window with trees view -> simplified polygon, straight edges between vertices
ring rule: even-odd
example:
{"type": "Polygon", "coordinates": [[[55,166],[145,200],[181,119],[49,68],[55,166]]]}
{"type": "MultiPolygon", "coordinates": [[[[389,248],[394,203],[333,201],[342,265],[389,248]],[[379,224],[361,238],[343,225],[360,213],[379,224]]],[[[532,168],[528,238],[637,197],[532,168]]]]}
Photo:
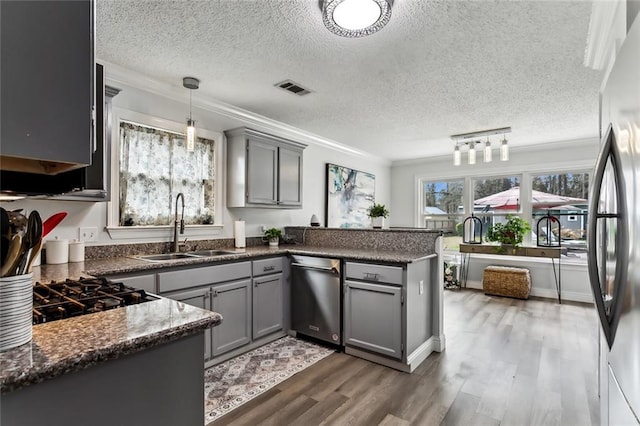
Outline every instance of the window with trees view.
{"type": "Polygon", "coordinates": [[[567,254],[577,257],[586,257],[586,237],[588,218],[588,199],[589,177],[588,173],[579,173],[561,173],[532,175],[531,208],[533,234],[534,244],[536,239],[549,240],[556,242],[560,240],[561,245],[567,248],[567,254]],[[551,235],[538,235],[536,224],[547,213],[556,216],[559,220],[551,230],[551,235]]]}
{"type": "Polygon", "coordinates": [[[470,177],[445,180],[421,180],[421,215],[424,228],[445,230],[444,245],[445,250],[458,251],[463,236],[462,223],[471,213],[468,209],[472,206],[473,214],[481,219],[483,239],[490,225],[506,221],[506,216],[512,214],[518,215],[530,222],[532,231],[525,239],[526,243],[535,245],[540,238],[554,242],[560,241],[564,255],[581,261],[586,259],[586,232],[588,220],[588,199],[589,173],[583,171],[532,173],[523,172],[522,175],[514,175],[487,177],[470,177]],[[550,228],[550,235],[538,235],[537,224],[538,220],[548,213],[560,219],[550,228]],[[521,188],[522,180],[531,184],[521,188]]]}

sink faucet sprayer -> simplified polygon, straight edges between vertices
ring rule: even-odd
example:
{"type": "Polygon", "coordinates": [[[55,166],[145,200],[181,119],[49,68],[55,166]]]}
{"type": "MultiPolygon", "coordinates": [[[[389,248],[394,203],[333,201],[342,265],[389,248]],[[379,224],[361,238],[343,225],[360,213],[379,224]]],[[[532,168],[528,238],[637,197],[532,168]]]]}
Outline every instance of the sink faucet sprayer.
{"type": "Polygon", "coordinates": [[[185,227],[184,220],[184,197],[183,193],[178,193],[175,204],[175,216],[174,227],[173,252],[179,252],[179,248],[180,244],[178,238],[178,224],[180,229],[179,232],[180,234],[184,234],[185,227]],[[178,220],[178,200],[182,200],[181,218],[178,220]]]}

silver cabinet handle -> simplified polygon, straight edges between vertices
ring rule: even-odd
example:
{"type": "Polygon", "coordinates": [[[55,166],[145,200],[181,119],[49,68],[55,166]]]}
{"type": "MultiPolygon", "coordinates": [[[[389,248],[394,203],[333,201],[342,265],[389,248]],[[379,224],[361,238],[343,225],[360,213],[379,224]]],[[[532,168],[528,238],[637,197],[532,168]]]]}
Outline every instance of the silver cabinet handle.
{"type": "Polygon", "coordinates": [[[364,278],[373,281],[378,281],[379,279],[379,274],[377,273],[371,273],[365,272],[364,274],[364,278]]]}
{"type": "Polygon", "coordinates": [[[269,266],[265,266],[263,269],[263,272],[271,271],[275,269],[275,266],[273,265],[269,266]]]}

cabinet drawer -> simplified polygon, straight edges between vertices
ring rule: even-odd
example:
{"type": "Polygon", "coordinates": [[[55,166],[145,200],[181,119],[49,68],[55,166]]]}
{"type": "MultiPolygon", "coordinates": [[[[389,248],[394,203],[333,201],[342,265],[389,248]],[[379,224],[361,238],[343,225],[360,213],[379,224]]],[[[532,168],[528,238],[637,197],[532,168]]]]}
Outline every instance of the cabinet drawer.
{"type": "Polygon", "coordinates": [[[550,248],[526,247],[526,252],[527,256],[543,257],[548,258],[559,258],[561,251],[559,248],[550,248]]]}
{"type": "Polygon", "coordinates": [[[189,269],[158,273],[158,288],[160,293],[204,285],[224,282],[239,279],[246,278],[251,276],[251,262],[236,263],[189,269]]]}
{"type": "Polygon", "coordinates": [[[282,256],[277,258],[274,258],[258,260],[252,262],[253,272],[254,277],[262,275],[282,272],[283,268],[283,260],[282,256]]]}
{"type": "Polygon", "coordinates": [[[149,274],[151,275],[146,275],[126,277],[107,277],[109,280],[117,282],[122,282],[124,285],[132,287],[136,289],[141,289],[152,293],[156,293],[156,278],[155,274],[149,274]]]}
{"type": "Polygon", "coordinates": [[[399,267],[369,264],[352,262],[347,262],[345,269],[346,278],[375,282],[381,282],[402,285],[404,275],[403,268],[399,267]]]}

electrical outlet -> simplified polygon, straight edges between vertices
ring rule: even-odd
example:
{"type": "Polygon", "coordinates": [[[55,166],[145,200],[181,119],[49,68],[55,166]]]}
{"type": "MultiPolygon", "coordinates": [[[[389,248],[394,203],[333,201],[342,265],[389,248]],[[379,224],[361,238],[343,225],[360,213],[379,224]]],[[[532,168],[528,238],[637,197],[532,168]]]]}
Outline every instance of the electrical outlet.
{"type": "Polygon", "coordinates": [[[266,229],[265,225],[259,225],[260,234],[261,233],[263,234],[264,233],[266,229]]]}
{"type": "Polygon", "coordinates": [[[96,227],[83,227],[79,228],[79,241],[84,242],[97,242],[98,236],[98,228],[96,227]]]}

